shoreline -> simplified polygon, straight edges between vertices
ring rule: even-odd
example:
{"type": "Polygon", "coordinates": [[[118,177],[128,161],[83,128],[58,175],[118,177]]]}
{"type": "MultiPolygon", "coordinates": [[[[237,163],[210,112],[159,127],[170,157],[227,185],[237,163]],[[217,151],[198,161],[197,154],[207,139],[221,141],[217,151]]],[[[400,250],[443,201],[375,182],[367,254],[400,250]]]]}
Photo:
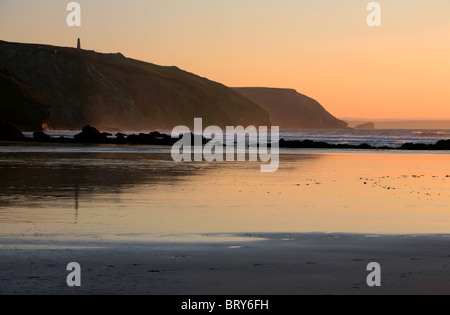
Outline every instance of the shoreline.
{"type": "MultiPolygon", "coordinates": [[[[114,139],[112,133],[102,132],[91,126],[85,126],[80,133],[76,134],[71,138],[62,136],[58,137],[52,137],[43,131],[34,132],[32,138],[24,136],[22,132],[10,124],[2,123],[0,130],[0,143],[5,142],[45,143],[52,144],[105,144],[128,145],[143,145],[166,146],[173,146],[181,139],[177,138],[171,138],[173,136],[155,131],[149,133],[131,134],[127,135],[119,132],[114,135],[114,139]]],[[[394,150],[417,151],[446,151],[450,150],[450,139],[446,140],[439,140],[432,144],[407,142],[398,147],[386,146],[375,146],[364,143],[357,145],[345,144],[331,144],[323,141],[303,140],[291,140],[279,139],[278,144],[278,148],[289,149],[350,149],[373,150],[394,150]]],[[[212,140],[206,138],[201,135],[194,135],[191,131],[190,136],[195,139],[194,143],[201,143],[205,145],[212,140]]],[[[272,145],[268,143],[268,148],[272,145]]]]}
{"type": "MultiPolygon", "coordinates": [[[[146,134],[132,134],[127,136],[121,133],[116,134],[116,138],[111,138],[112,135],[107,133],[101,133],[94,128],[95,132],[83,132],[77,135],[73,138],[60,137],[56,138],[51,137],[43,132],[35,132],[32,139],[24,136],[20,138],[7,141],[0,141],[0,144],[32,143],[47,144],[70,144],[93,145],[109,144],[116,145],[134,145],[139,146],[143,145],[158,146],[173,146],[179,139],[174,139],[169,135],[160,133],[156,131],[146,134]]],[[[359,145],[341,144],[331,144],[323,141],[305,140],[290,140],[280,139],[278,143],[280,149],[320,149],[343,150],[359,150],[374,151],[378,150],[391,151],[450,151],[450,140],[438,140],[435,144],[415,143],[405,143],[399,147],[381,146],[374,146],[364,143],[359,145]]],[[[202,136],[201,140],[204,145],[210,141],[202,136]]],[[[194,135],[193,137],[199,137],[194,135]]]]}
{"type": "Polygon", "coordinates": [[[248,234],[231,234],[238,238],[247,237],[250,241],[219,240],[215,242],[97,242],[83,243],[64,241],[54,241],[44,247],[36,241],[12,240],[0,235],[0,294],[91,294],[202,295],[289,295],[312,294],[316,295],[365,294],[448,294],[450,290],[450,253],[448,246],[450,235],[384,235],[305,233],[290,234],[286,233],[248,234]],[[82,286],[78,288],[68,288],[65,283],[66,265],[74,261],[80,263],[82,270],[82,286]],[[370,262],[378,262],[382,269],[382,286],[378,288],[369,288],[366,283],[367,274],[366,267],[370,262]]]}

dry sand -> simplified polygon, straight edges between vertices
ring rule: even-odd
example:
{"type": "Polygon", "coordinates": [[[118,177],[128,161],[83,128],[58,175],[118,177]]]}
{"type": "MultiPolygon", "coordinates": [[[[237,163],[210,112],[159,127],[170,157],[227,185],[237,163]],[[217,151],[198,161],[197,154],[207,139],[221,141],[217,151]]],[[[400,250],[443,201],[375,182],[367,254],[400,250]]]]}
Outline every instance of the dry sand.
{"type": "Polygon", "coordinates": [[[450,237],[444,235],[422,236],[405,236],[338,234],[297,234],[235,235],[243,237],[234,242],[228,237],[222,242],[219,235],[214,242],[171,242],[170,238],[162,242],[122,243],[90,242],[89,244],[72,242],[43,242],[0,238],[0,294],[114,294],[185,295],[294,295],[307,294],[450,294],[450,237]],[[74,261],[80,263],[82,270],[82,287],[70,288],[66,286],[67,264],[74,261]],[[369,272],[365,269],[370,262],[379,262],[382,268],[382,288],[369,288],[365,281],[369,272]]]}

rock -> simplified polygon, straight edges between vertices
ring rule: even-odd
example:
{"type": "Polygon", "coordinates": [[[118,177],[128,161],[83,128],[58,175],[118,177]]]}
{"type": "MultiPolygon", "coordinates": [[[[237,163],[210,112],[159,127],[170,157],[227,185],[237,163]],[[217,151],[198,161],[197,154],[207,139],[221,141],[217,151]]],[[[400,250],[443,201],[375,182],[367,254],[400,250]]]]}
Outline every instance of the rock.
{"type": "Polygon", "coordinates": [[[108,142],[107,136],[103,134],[95,128],[88,125],[88,126],[83,127],[82,131],[81,133],[74,136],[74,142],[79,143],[103,144],[108,142]]]}
{"type": "Polygon", "coordinates": [[[430,145],[421,143],[405,143],[399,148],[402,150],[435,150],[434,145],[430,145]]]}
{"type": "Polygon", "coordinates": [[[165,136],[160,133],[156,131],[149,133],[149,136],[153,138],[154,138],[160,137],[165,136]]]}
{"type": "Polygon", "coordinates": [[[33,133],[33,141],[40,142],[42,142],[47,143],[52,142],[52,138],[48,135],[41,131],[38,131],[33,133]]]}
{"type": "Polygon", "coordinates": [[[375,128],[375,123],[371,122],[367,122],[369,123],[366,123],[355,126],[355,129],[366,130],[374,130],[375,128]]]}
{"type": "Polygon", "coordinates": [[[360,145],[358,145],[358,149],[373,149],[375,148],[365,143],[364,143],[360,145]]]}
{"type": "Polygon", "coordinates": [[[126,135],[122,133],[117,133],[115,136],[117,137],[112,140],[114,142],[112,143],[119,144],[126,144],[126,135]]]}
{"type": "Polygon", "coordinates": [[[9,123],[0,120],[0,141],[25,141],[26,137],[22,134],[22,132],[15,127],[9,123]]]}
{"type": "MultiPolygon", "coordinates": [[[[139,135],[133,134],[126,137],[122,134],[117,134],[113,142],[118,144],[123,143],[134,145],[150,145],[171,146],[181,139],[176,138],[172,138],[170,135],[162,134],[158,132],[152,132],[148,134],[140,133],[139,135]]],[[[194,135],[191,133],[189,133],[184,136],[190,136],[193,145],[195,140],[200,141],[204,145],[210,141],[200,135],[194,135]]]]}
{"type": "Polygon", "coordinates": [[[435,146],[434,146],[436,150],[450,150],[450,140],[441,140],[437,142],[435,146]]]}
{"type": "Polygon", "coordinates": [[[141,138],[137,135],[133,134],[126,137],[126,143],[129,144],[135,145],[142,144],[141,142],[141,138]]]}
{"type": "Polygon", "coordinates": [[[73,143],[73,141],[70,141],[73,139],[66,138],[62,136],[54,140],[57,144],[58,143],[64,144],[73,143]]]}

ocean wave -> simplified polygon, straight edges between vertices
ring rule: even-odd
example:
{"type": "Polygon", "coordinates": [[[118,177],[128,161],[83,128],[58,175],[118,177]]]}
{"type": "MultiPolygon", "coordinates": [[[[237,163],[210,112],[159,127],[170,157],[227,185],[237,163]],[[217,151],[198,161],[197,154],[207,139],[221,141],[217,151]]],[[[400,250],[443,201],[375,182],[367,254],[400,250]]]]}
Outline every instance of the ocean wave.
{"type": "Polygon", "coordinates": [[[450,132],[442,131],[437,131],[433,132],[427,131],[413,131],[413,134],[424,136],[443,136],[450,135],[450,132]]]}

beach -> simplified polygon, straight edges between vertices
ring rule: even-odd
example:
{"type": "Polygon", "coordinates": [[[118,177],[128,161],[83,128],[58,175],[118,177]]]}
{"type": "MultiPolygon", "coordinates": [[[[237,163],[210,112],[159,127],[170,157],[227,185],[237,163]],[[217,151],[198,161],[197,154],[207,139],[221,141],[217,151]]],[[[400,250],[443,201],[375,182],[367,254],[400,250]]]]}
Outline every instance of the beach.
{"type": "Polygon", "coordinates": [[[285,313],[304,310],[297,295],[450,295],[450,63],[450,0],[437,0],[431,5],[423,1],[320,1],[68,1],[66,6],[57,1],[0,1],[0,295],[148,295],[150,309],[214,312],[230,304],[214,297],[237,298],[229,310],[254,310],[273,295],[293,295],[293,305],[272,298],[270,311],[285,313]]]}
{"type": "Polygon", "coordinates": [[[260,162],[175,163],[164,148],[146,147],[86,146],[8,146],[1,147],[0,164],[0,294],[249,294],[253,295],[342,294],[449,294],[450,280],[448,276],[450,216],[448,206],[450,199],[448,166],[449,156],[441,152],[408,153],[393,151],[335,150],[286,150],[281,153],[278,173],[260,173],[260,162]],[[69,289],[66,284],[66,265],[78,261],[82,270],[82,287],[69,289]],[[369,262],[378,262],[382,269],[382,287],[370,289],[366,282],[369,262]]]}
{"type": "Polygon", "coordinates": [[[197,242],[181,242],[168,238],[157,242],[123,243],[91,242],[93,243],[21,241],[2,238],[0,242],[1,253],[0,264],[0,294],[80,294],[197,295],[303,295],[316,294],[321,295],[376,294],[448,294],[450,290],[450,256],[448,236],[437,235],[429,236],[375,236],[335,234],[262,234],[258,235],[234,235],[235,241],[228,235],[222,242],[220,236],[214,236],[217,240],[210,240],[211,236],[197,242]],[[371,288],[366,285],[367,265],[375,260],[382,266],[382,286],[371,288]],[[70,288],[66,285],[67,263],[77,261],[81,266],[81,287],[70,288]]]}

